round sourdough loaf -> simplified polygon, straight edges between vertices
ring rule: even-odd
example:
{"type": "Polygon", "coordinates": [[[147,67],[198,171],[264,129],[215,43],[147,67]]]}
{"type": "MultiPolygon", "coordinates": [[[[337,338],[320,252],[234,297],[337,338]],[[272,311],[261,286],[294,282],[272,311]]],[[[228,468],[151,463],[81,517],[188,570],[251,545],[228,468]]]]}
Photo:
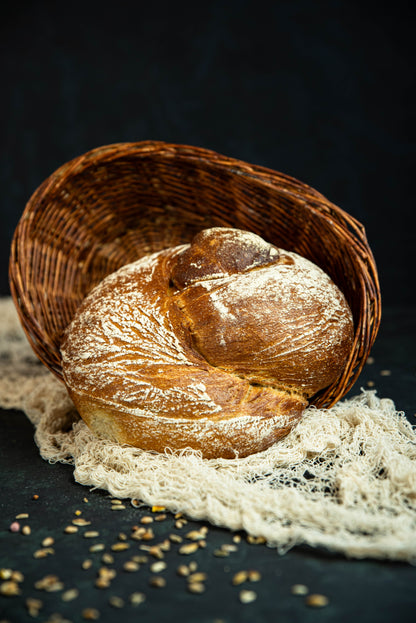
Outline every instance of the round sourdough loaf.
{"type": "Polygon", "coordinates": [[[294,253],[276,248],[251,232],[219,227],[201,231],[191,243],[158,252],[127,265],[105,278],[84,300],[64,335],[61,348],[64,379],[71,397],[84,421],[98,435],[148,450],[194,448],[208,458],[244,456],[265,449],[288,433],[300,418],[311,396],[333,382],[341,373],[351,349],[353,337],[352,315],[343,294],[324,272],[308,260],[294,253]]]}

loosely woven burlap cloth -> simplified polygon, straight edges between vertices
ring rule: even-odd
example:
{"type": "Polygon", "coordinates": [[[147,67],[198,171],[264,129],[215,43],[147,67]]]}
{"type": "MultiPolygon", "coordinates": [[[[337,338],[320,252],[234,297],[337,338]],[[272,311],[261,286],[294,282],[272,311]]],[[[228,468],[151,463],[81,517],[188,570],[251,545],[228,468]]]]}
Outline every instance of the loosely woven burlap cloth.
{"type": "Polygon", "coordinates": [[[195,452],[155,454],[96,438],[79,417],[62,384],[35,358],[20,327],[12,300],[0,298],[0,407],[23,410],[35,427],[35,439],[42,457],[50,462],[72,463],[76,481],[89,487],[103,489],[120,498],[136,498],[150,505],[162,505],[173,511],[181,511],[189,517],[210,522],[234,530],[243,529],[253,536],[262,536],[282,554],[297,543],[321,546],[350,557],[371,557],[416,562],[416,431],[389,399],[379,399],[374,391],[364,391],[353,399],[345,400],[328,410],[309,409],[299,425],[288,437],[266,451],[243,459],[227,460],[204,460],[195,452]]]}

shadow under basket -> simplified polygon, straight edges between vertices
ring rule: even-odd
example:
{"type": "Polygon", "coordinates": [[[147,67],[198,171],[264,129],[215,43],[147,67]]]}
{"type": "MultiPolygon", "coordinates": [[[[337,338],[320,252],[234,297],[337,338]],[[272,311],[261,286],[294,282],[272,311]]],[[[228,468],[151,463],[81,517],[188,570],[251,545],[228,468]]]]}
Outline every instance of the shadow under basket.
{"type": "Polygon", "coordinates": [[[115,144],[97,148],[63,165],[40,186],[30,199],[17,226],[12,243],[9,270],[11,292],[24,330],[37,356],[58,378],[62,379],[60,340],[75,311],[88,292],[108,274],[148,253],[189,242],[198,231],[211,226],[233,227],[254,232],[278,247],[295,252],[311,260],[325,271],[344,293],[353,313],[355,332],[354,342],[344,371],[332,385],[316,394],[310,402],[319,407],[329,407],[345,395],[357,379],[372,347],[379,327],[381,310],[379,285],[375,262],[362,225],[311,187],[291,177],[201,148],[157,142],[115,144]]]}

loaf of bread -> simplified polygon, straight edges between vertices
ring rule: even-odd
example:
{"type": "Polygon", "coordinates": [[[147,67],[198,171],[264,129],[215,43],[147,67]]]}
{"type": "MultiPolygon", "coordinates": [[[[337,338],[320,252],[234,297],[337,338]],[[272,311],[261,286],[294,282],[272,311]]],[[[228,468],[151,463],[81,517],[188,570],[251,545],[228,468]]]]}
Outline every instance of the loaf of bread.
{"type": "Polygon", "coordinates": [[[301,417],[310,397],[333,382],[344,368],[352,346],[353,324],[351,312],[343,294],[323,271],[308,260],[292,252],[280,250],[253,233],[218,227],[199,232],[191,243],[154,253],[125,266],[107,277],[86,297],[65,333],[61,348],[64,379],[71,397],[83,419],[96,434],[116,441],[159,452],[189,448],[200,450],[205,458],[245,456],[265,449],[288,433],[301,417]]]}

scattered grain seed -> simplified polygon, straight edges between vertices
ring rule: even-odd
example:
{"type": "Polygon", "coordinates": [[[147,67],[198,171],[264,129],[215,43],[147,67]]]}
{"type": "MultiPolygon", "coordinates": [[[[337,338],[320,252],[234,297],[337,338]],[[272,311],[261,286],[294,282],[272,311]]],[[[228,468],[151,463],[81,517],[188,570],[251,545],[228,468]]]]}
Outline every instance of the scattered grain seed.
{"type": "MultiPolygon", "coordinates": [[[[163,559],[164,555],[160,548],[160,546],[156,545],[148,548],[148,553],[155,558],[159,559],[163,559]]],[[[144,546],[141,546],[140,549],[144,550],[144,546]]]]}
{"type": "Polygon", "coordinates": [[[144,535],[146,531],[146,529],[142,527],[140,528],[134,527],[131,536],[132,539],[137,540],[142,540],[144,535]]]}
{"type": "Polygon", "coordinates": [[[198,550],[198,545],[195,541],[191,543],[185,544],[180,547],[178,551],[179,551],[179,554],[186,555],[192,554],[193,553],[198,550]]]}
{"type": "Polygon", "coordinates": [[[384,369],[380,371],[380,375],[383,376],[390,376],[391,374],[391,370],[388,369],[384,369]]]}
{"type": "Polygon", "coordinates": [[[126,507],[124,505],[120,504],[119,505],[115,505],[111,506],[111,510],[113,511],[124,510],[126,507]]]}
{"type": "Polygon", "coordinates": [[[126,561],[123,566],[123,569],[128,572],[133,572],[138,571],[140,567],[139,563],[136,562],[132,560],[128,560],[130,561],[126,561]]]}
{"type": "Polygon", "coordinates": [[[102,566],[98,571],[98,573],[99,577],[111,580],[115,578],[117,573],[115,569],[102,566]]]}
{"type": "Polygon", "coordinates": [[[85,559],[82,563],[82,569],[86,570],[90,568],[91,568],[92,564],[93,564],[91,559],[85,559]]]}
{"type": "Polygon", "coordinates": [[[227,557],[229,556],[229,552],[222,549],[216,549],[215,551],[214,549],[213,555],[217,557],[227,557]]]}
{"type": "Polygon", "coordinates": [[[369,387],[373,387],[375,386],[375,382],[371,380],[367,381],[367,386],[369,387]]]}
{"type": "Polygon", "coordinates": [[[89,502],[88,498],[84,497],[83,500],[84,503],[88,503],[89,502]]]}
{"type": "Polygon", "coordinates": [[[223,544],[221,547],[222,550],[230,553],[231,552],[236,552],[238,549],[236,545],[232,544],[223,544]]]}
{"type": "Polygon", "coordinates": [[[72,525],[69,525],[65,527],[64,532],[67,534],[73,534],[78,532],[78,528],[77,527],[72,525]]]}
{"type": "Polygon", "coordinates": [[[193,561],[190,562],[188,566],[191,573],[195,572],[197,570],[198,566],[197,562],[193,560],[193,561]]]}
{"type": "Polygon", "coordinates": [[[29,514],[27,513],[21,513],[15,516],[16,519],[27,519],[29,518],[29,514]]]}
{"type": "Polygon", "coordinates": [[[32,497],[33,500],[37,500],[39,499],[39,495],[38,494],[34,494],[32,497]]]}
{"type": "Polygon", "coordinates": [[[207,574],[203,572],[194,572],[188,576],[188,582],[192,583],[194,582],[201,583],[207,580],[207,574]]]}
{"type": "Polygon", "coordinates": [[[96,580],[95,584],[97,588],[107,588],[110,586],[110,582],[116,577],[116,573],[115,569],[105,567],[101,567],[98,571],[98,577],[96,580]]]}
{"type": "Polygon", "coordinates": [[[71,601],[75,599],[79,596],[79,590],[76,588],[71,588],[73,589],[69,589],[62,593],[61,597],[63,601],[67,602],[71,601]]]}
{"type": "Polygon", "coordinates": [[[313,607],[317,607],[318,608],[327,606],[329,602],[329,600],[325,595],[319,594],[311,594],[306,597],[305,601],[306,605],[313,607]]]}
{"type": "Polygon", "coordinates": [[[82,513],[82,511],[80,510],[75,510],[74,514],[77,516],[80,516],[82,513]]]}
{"type": "Polygon", "coordinates": [[[72,520],[72,524],[73,524],[76,526],[86,526],[91,524],[91,521],[88,521],[82,518],[76,518],[72,520]]]}
{"type": "Polygon", "coordinates": [[[171,542],[168,540],[170,539],[166,539],[158,545],[162,551],[169,551],[171,548],[171,542]]]}
{"type": "Polygon", "coordinates": [[[60,582],[58,576],[49,574],[45,576],[36,582],[35,583],[34,585],[37,590],[48,590],[49,586],[54,586],[58,583],[60,582]]]}
{"type": "Polygon", "coordinates": [[[247,581],[248,579],[248,575],[247,571],[243,570],[241,570],[234,575],[232,579],[232,584],[235,585],[239,585],[247,581]]]}
{"type": "Polygon", "coordinates": [[[166,511],[166,507],[157,505],[155,505],[151,507],[152,512],[161,512],[166,511]]]}
{"type": "Polygon", "coordinates": [[[303,584],[296,584],[291,587],[291,593],[295,595],[304,595],[308,594],[309,590],[307,586],[303,584]]]}
{"type": "Polygon", "coordinates": [[[113,564],[114,562],[114,558],[110,553],[106,552],[102,555],[102,562],[106,564],[113,564]]]}
{"type": "Polygon", "coordinates": [[[183,577],[186,577],[190,575],[190,570],[188,566],[184,565],[179,565],[177,568],[177,574],[183,577]]]}
{"type": "Polygon", "coordinates": [[[46,548],[39,549],[34,552],[32,556],[36,559],[39,559],[47,557],[48,555],[52,555],[56,553],[54,549],[50,547],[46,547],[46,548]]]}
{"type": "Polygon", "coordinates": [[[202,540],[204,539],[206,535],[206,531],[202,532],[202,528],[201,530],[193,530],[189,532],[185,535],[185,537],[193,541],[202,540]]]}
{"type": "Polygon", "coordinates": [[[179,529],[183,528],[186,524],[185,520],[181,519],[175,521],[175,526],[178,530],[179,529]]]}
{"type": "Polygon", "coordinates": [[[82,610],[82,617],[87,620],[98,620],[100,616],[100,614],[98,610],[94,608],[86,608],[82,610]]]}
{"type": "Polygon", "coordinates": [[[24,576],[21,572],[17,570],[13,570],[11,574],[11,578],[9,578],[13,581],[20,583],[24,581],[24,576]]]}
{"type": "Polygon", "coordinates": [[[3,568],[1,569],[0,570],[0,579],[3,580],[9,580],[11,577],[13,572],[12,569],[7,568],[3,568]]]}
{"type": "Polygon", "coordinates": [[[248,580],[252,582],[257,582],[261,580],[261,573],[257,570],[253,570],[253,569],[247,571],[248,576],[248,580]]]}
{"type": "Polygon", "coordinates": [[[130,546],[131,545],[125,542],[116,542],[111,546],[111,550],[114,551],[124,551],[128,549],[129,549],[130,546]]]}
{"type": "Polygon", "coordinates": [[[249,590],[241,590],[239,594],[239,598],[241,603],[246,604],[251,603],[257,599],[257,595],[255,591],[249,590]]]}
{"type": "Polygon", "coordinates": [[[173,533],[169,535],[169,539],[173,542],[177,543],[181,543],[183,540],[183,538],[179,535],[173,533]]]}
{"type": "Polygon", "coordinates": [[[153,517],[149,516],[143,516],[140,521],[140,523],[145,524],[149,524],[153,522],[154,521],[153,517]]]}
{"type": "Polygon", "coordinates": [[[48,592],[56,592],[60,591],[64,589],[64,585],[61,581],[57,581],[57,582],[50,584],[45,590],[48,592]]]}
{"type": "Polygon", "coordinates": [[[125,533],[119,533],[118,535],[118,539],[121,541],[126,541],[128,537],[127,536],[125,533]]]}
{"type": "Polygon", "coordinates": [[[167,515],[165,514],[160,514],[155,517],[155,521],[163,521],[167,519],[167,515]]]}
{"type": "Polygon", "coordinates": [[[166,585],[166,579],[161,576],[154,576],[150,578],[149,583],[152,587],[161,588],[165,587],[166,585]]]}
{"type": "Polygon", "coordinates": [[[177,519],[181,518],[183,517],[183,513],[181,512],[177,512],[176,514],[175,512],[174,518],[177,519]]]}
{"type": "Polygon", "coordinates": [[[156,562],[155,562],[150,565],[150,569],[152,573],[159,573],[164,570],[165,570],[167,566],[165,562],[163,561],[158,561],[156,562]]]}
{"type": "Polygon", "coordinates": [[[38,616],[39,612],[43,606],[43,602],[41,600],[29,597],[25,601],[26,607],[30,615],[30,616],[34,617],[38,616]]]}
{"type": "Polygon", "coordinates": [[[45,537],[42,541],[42,546],[45,547],[49,547],[55,543],[54,538],[49,536],[50,537],[45,537]]]}
{"type": "Polygon", "coordinates": [[[19,586],[18,583],[12,580],[8,580],[3,582],[0,584],[0,594],[6,596],[15,596],[20,595],[21,591],[19,586]]]}
{"type": "Polygon", "coordinates": [[[241,536],[237,534],[233,536],[233,542],[236,543],[240,543],[241,541],[241,536]]]}
{"type": "Polygon", "coordinates": [[[47,592],[56,592],[64,589],[64,584],[60,581],[58,577],[54,575],[48,575],[43,578],[35,583],[34,587],[38,590],[44,590],[47,592]]]}
{"type": "Polygon", "coordinates": [[[121,598],[117,596],[114,595],[109,598],[109,603],[112,607],[119,608],[123,608],[125,604],[124,600],[121,598]]]}
{"type": "Polygon", "coordinates": [[[135,592],[130,595],[130,601],[133,606],[136,606],[141,604],[145,602],[146,598],[145,594],[140,592],[135,592]]]}
{"type": "Polygon", "coordinates": [[[260,536],[247,535],[247,542],[250,544],[263,544],[267,541],[266,540],[264,537],[260,536]]]}
{"type": "Polygon", "coordinates": [[[138,508],[143,505],[142,504],[140,501],[140,500],[135,499],[131,499],[131,504],[134,508],[138,508]]]}
{"type": "Polygon", "coordinates": [[[203,593],[205,590],[205,586],[203,583],[199,582],[193,582],[188,584],[188,591],[192,593],[199,594],[203,593]]]}
{"type": "Polygon", "coordinates": [[[102,551],[105,549],[105,544],[101,543],[97,543],[99,544],[95,544],[90,547],[89,550],[90,553],[94,553],[102,551]]]}
{"type": "Polygon", "coordinates": [[[16,521],[14,521],[10,524],[9,529],[10,531],[14,533],[16,533],[20,531],[20,523],[16,521]]]}
{"type": "Polygon", "coordinates": [[[21,531],[23,535],[27,536],[31,534],[31,529],[29,525],[24,525],[21,531]]]}
{"type": "Polygon", "coordinates": [[[98,537],[100,533],[97,531],[86,531],[83,535],[84,538],[94,538],[98,537]]]}
{"type": "Polygon", "coordinates": [[[196,543],[198,543],[198,547],[201,548],[205,548],[207,544],[207,542],[205,540],[201,540],[196,543]]]}
{"type": "Polygon", "coordinates": [[[366,363],[370,365],[373,364],[374,364],[375,360],[376,359],[372,356],[369,356],[366,361],[366,363]]]}

